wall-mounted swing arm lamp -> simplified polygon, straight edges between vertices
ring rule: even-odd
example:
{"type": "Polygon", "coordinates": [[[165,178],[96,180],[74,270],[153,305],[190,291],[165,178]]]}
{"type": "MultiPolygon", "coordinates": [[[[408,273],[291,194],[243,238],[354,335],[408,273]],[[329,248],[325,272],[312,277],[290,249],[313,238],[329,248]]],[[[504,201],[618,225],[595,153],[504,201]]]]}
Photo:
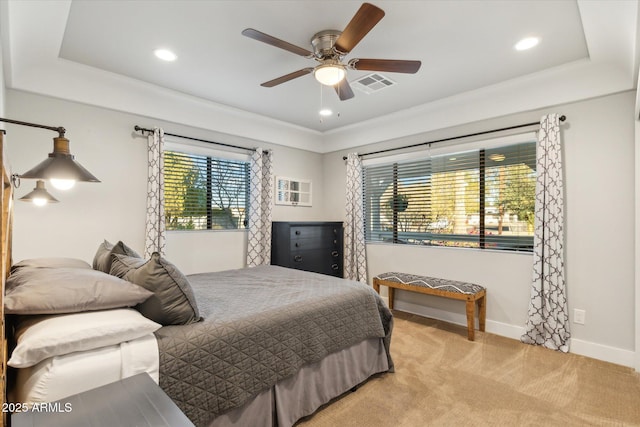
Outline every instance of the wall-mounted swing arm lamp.
{"type": "Polygon", "coordinates": [[[51,130],[58,133],[58,137],[53,137],[54,143],[53,152],[48,154],[48,158],[43,161],[33,168],[22,174],[12,176],[12,180],[15,187],[19,187],[20,183],[19,178],[32,179],[38,179],[35,190],[19,200],[32,201],[37,204],[45,204],[48,202],[58,202],[46,190],[44,186],[44,180],[48,179],[54,187],[62,190],[66,190],[72,188],[76,181],[87,182],[100,182],[97,178],[75,160],[69,149],[69,141],[65,136],[66,131],[64,127],[58,127],[48,126],[4,118],[0,118],[0,122],[4,122],[14,124],[51,130]]]}
{"type": "MultiPolygon", "coordinates": [[[[22,197],[18,200],[30,202],[38,206],[43,206],[49,203],[56,203],[59,201],[49,193],[48,193],[45,187],[43,180],[36,180],[36,186],[33,191],[22,197]]],[[[19,187],[19,178],[16,173],[12,177],[12,181],[14,182],[14,186],[19,187]]]]}

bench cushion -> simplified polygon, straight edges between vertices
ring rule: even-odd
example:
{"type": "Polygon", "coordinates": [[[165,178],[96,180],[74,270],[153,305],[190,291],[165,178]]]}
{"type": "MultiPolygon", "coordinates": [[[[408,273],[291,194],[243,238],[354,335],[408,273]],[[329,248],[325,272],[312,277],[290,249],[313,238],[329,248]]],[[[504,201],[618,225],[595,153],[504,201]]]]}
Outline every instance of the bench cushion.
{"type": "Polygon", "coordinates": [[[484,287],[476,284],[445,279],[394,272],[387,272],[376,276],[375,279],[388,281],[434,289],[464,294],[468,294],[473,295],[485,289],[484,287]]]}

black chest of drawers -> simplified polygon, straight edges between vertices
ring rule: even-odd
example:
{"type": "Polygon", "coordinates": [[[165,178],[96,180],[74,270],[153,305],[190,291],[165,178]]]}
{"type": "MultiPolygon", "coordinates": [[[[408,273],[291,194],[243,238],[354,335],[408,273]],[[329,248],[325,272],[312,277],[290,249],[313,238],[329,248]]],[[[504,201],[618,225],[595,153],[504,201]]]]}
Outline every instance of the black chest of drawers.
{"type": "Polygon", "coordinates": [[[343,222],[272,222],[272,231],[271,264],[302,270],[343,277],[343,222]]]}

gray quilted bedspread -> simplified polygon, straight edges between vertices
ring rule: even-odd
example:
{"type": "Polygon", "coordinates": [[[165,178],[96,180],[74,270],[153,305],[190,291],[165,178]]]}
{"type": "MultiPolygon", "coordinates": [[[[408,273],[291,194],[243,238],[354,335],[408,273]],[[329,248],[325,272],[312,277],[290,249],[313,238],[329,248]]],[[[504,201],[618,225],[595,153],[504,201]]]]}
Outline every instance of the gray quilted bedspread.
{"type": "Polygon", "coordinates": [[[390,370],[394,369],[389,350],[392,327],[392,315],[374,291],[366,285],[329,276],[272,266],[261,266],[252,268],[187,276],[194,291],[203,321],[189,325],[163,327],[156,332],[160,356],[160,386],[198,427],[206,425],[217,415],[242,405],[263,390],[272,386],[278,381],[292,375],[303,365],[317,361],[329,354],[368,338],[384,336],[390,370]]]}

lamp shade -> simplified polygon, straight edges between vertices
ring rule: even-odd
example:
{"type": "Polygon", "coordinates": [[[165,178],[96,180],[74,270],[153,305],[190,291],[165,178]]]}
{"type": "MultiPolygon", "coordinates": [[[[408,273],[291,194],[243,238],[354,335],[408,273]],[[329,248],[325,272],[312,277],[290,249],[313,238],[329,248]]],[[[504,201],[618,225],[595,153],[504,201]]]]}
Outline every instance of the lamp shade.
{"type": "Polygon", "coordinates": [[[316,67],[314,71],[314,75],[317,81],[324,85],[330,86],[334,86],[345,78],[346,72],[343,65],[337,64],[323,64],[316,67]]]}
{"type": "Polygon", "coordinates": [[[73,155],[68,150],[69,139],[58,137],[54,139],[54,152],[49,154],[47,159],[28,171],[20,175],[20,178],[33,179],[45,179],[74,181],[91,182],[100,182],[97,178],[75,160],[73,155]]]}
{"type": "Polygon", "coordinates": [[[39,206],[47,205],[45,204],[49,203],[56,203],[59,201],[49,194],[46,189],[43,180],[37,180],[34,190],[21,198],[19,199],[22,201],[31,202],[39,206]]]}

